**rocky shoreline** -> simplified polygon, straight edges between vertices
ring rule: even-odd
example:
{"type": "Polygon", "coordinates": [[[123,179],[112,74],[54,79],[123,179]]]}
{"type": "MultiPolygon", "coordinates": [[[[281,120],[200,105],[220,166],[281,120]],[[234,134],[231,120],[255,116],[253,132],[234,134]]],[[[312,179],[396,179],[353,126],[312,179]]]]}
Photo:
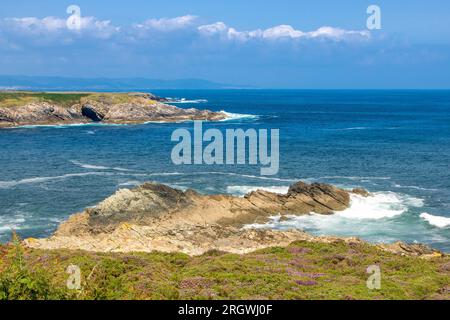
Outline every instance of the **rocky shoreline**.
{"type": "MultiPolygon", "coordinates": [[[[276,246],[286,246],[295,241],[304,241],[322,243],[332,243],[344,241],[346,243],[363,243],[361,239],[353,238],[327,237],[316,237],[299,230],[279,231],[267,229],[255,229],[247,226],[254,223],[264,223],[276,215],[281,215],[281,219],[288,219],[293,215],[301,215],[313,213],[326,215],[347,209],[350,205],[350,196],[352,192],[364,196],[369,196],[368,191],[357,189],[348,191],[326,184],[297,182],[291,186],[287,194],[278,194],[262,190],[254,191],[242,197],[227,195],[203,195],[193,190],[182,191],[158,183],[146,183],[134,189],[122,189],[92,208],[71,216],[66,222],[62,223],[54,235],[46,239],[25,239],[24,244],[29,248],[50,250],[59,249],[81,250],[93,252],[180,252],[193,256],[201,255],[212,250],[242,254],[265,248],[276,246]]],[[[418,244],[411,245],[399,242],[391,245],[375,245],[382,250],[404,255],[431,257],[441,256],[439,252],[418,244]]]]}
{"type": "Polygon", "coordinates": [[[16,92],[0,94],[0,128],[5,128],[29,125],[55,125],[93,123],[120,124],[135,124],[149,122],[174,122],[192,120],[216,121],[228,118],[224,113],[205,110],[199,110],[194,108],[184,109],[166,104],[167,100],[148,93],[36,93],[16,92]]]}

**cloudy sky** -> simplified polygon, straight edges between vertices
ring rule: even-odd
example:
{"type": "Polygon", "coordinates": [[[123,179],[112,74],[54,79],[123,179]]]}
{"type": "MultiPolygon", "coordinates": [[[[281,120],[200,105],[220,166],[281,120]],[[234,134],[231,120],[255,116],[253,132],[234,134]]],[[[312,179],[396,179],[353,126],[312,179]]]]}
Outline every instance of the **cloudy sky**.
{"type": "Polygon", "coordinates": [[[450,2],[445,0],[410,1],[364,0],[344,1],[321,0],[312,1],[284,0],[273,1],[239,0],[158,1],[130,0],[126,1],[58,0],[3,1],[0,11],[0,75],[62,76],[73,77],[139,77],[168,79],[199,78],[228,84],[275,88],[450,88],[450,2]],[[367,30],[366,21],[369,16],[366,11],[371,3],[381,7],[381,30],[367,30]],[[81,8],[81,19],[73,21],[66,9],[73,3],[81,8]]]}

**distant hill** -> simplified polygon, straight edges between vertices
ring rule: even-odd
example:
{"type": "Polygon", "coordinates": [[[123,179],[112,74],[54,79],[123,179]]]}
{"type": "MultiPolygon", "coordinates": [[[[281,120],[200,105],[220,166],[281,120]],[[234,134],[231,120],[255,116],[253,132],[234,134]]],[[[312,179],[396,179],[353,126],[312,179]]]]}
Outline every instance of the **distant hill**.
{"type": "Polygon", "coordinates": [[[218,89],[237,88],[235,86],[218,83],[200,79],[189,79],[167,80],[157,79],[135,78],[76,78],[54,77],[26,76],[0,76],[0,90],[36,90],[49,91],[49,90],[58,91],[133,91],[157,89],[218,89]]]}

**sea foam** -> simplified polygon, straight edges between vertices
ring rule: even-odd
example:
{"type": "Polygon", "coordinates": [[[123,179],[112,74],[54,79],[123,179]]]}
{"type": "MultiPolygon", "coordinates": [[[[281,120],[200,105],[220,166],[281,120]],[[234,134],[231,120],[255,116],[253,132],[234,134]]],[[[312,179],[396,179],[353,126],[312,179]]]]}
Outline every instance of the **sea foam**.
{"type": "Polygon", "coordinates": [[[244,114],[225,112],[227,111],[222,110],[220,112],[226,115],[226,119],[221,120],[222,122],[226,121],[239,120],[250,119],[248,120],[258,119],[259,117],[260,116],[249,114],[244,114]]]}
{"type": "Polygon", "coordinates": [[[421,199],[391,192],[376,192],[378,193],[373,193],[369,196],[365,197],[358,195],[351,195],[351,204],[349,208],[343,211],[335,213],[337,216],[354,219],[376,219],[391,218],[402,214],[408,210],[408,207],[419,207],[423,206],[423,200],[421,199]]]}
{"type": "Polygon", "coordinates": [[[287,194],[289,187],[287,186],[270,186],[266,187],[248,186],[228,186],[227,189],[227,193],[231,193],[230,194],[242,196],[254,191],[261,190],[267,191],[280,194],[287,194]]]}
{"type": "Polygon", "coordinates": [[[450,227],[450,219],[449,217],[445,217],[433,215],[427,213],[423,213],[419,216],[423,219],[427,221],[430,225],[440,228],[446,228],[450,227]]]}
{"type": "Polygon", "coordinates": [[[209,101],[205,99],[193,99],[179,98],[168,98],[168,103],[177,104],[191,104],[206,103],[209,101]]]}
{"type": "Polygon", "coordinates": [[[294,215],[287,216],[288,219],[281,220],[279,216],[274,216],[268,223],[262,224],[253,224],[245,226],[245,228],[259,228],[280,229],[284,230],[289,229],[297,229],[311,231],[321,234],[345,234],[349,235],[362,234],[369,234],[375,232],[375,228],[384,229],[382,220],[391,219],[401,215],[408,211],[409,207],[420,207],[424,204],[422,200],[411,196],[389,192],[378,192],[366,197],[358,195],[351,195],[351,204],[349,208],[331,215],[324,215],[312,213],[308,215],[302,215],[298,216],[294,215]]]}

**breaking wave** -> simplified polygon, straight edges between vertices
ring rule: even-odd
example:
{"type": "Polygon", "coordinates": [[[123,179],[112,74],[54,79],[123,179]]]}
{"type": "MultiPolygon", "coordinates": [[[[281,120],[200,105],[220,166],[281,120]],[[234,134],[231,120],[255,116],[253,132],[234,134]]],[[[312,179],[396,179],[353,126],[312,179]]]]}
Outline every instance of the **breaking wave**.
{"type": "Polygon", "coordinates": [[[322,215],[313,213],[306,215],[297,216],[293,215],[287,216],[288,219],[280,219],[280,216],[274,216],[268,223],[262,224],[253,224],[245,226],[245,228],[265,228],[286,230],[287,229],[297,229],[309,231],[317,234],[340,235],[367,235],[376,233],[381,230],[385,230],[384,221],[390,219],[397,217],[407,212],[410,207],[422,207],[424,203],[422,199],[417,198],[406,195],[389,192],[377,192],[368,197],[363,197],[359,195],[351,195],[351,204],[349,208],[343,211],[330,215],[322,215]]]}
{"type": "Polygon", "coordinates": [[[259,118],[260,117],[256,115],[246,114],[242,114],[226,112],[225,110],[219,111],[227,116],[227,118],[223,120],[221,120],[222,122],[226,121],[239,120],[249,119],[250,120],[259,118]]]}
{"type": "Polygon", "coordinates": [[[189,103],[190,104],[206,103],[209,101],[205,99],[192,99],[192,100],[184,98],[166,98],[168,99],[168,103],[179,104],[189,103]]]}
{"type": "Polygon", "coordinates": [[[391,218],[405,213],[408,209],[408,207],[422,207],[424,203],[422,199],[390,192],[377,192],[379,193],[374,193],[367,197],[356,195],[351,195],[351,206],[347,209],[341,212],[336,213],[337,216],[354,219],[376,219],[391,218]]]}
{"type": "Polygon", "coordinates": [[[267,191],[280,194],[285,194],[288,192],[289,188],[288,186],[271,186],[267,187],[247,186],[228,186],[227,189],[227,193],[231,193],[230,194],[242,196],[254,191],[261,190],[267,191]]]}
{"type": "Polygon", "coordinates": [[[449,217],[445,217],[433,215],[427,213],[423,213],[419,216],[423,219],[427,221],[430,225],[440,228],[446,228],[450,227],[450,219],[449,217]]]}

